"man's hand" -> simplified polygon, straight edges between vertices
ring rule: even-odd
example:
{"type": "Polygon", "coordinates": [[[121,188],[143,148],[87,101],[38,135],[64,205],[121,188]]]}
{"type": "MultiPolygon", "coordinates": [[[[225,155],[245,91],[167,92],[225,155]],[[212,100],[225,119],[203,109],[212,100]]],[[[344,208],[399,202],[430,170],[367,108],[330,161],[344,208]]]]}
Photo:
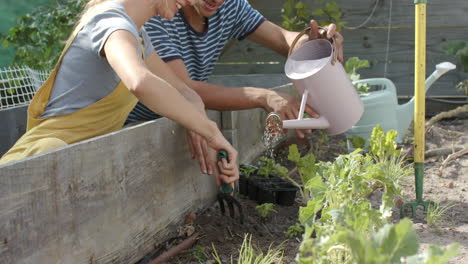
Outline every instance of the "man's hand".
{"type": "Polygon", "coordinates": [[[209,153],[209,148],[205,139],[196,133],[192,131],[187,131],[187,139],[192,158],[192,159],[197,158],[200,166],[201,171],[206,174],[213,174],[213,168],[216,163],[210,160],[209,153]]]}
{"type": "MultiPolygon", "coordinates": [[[[268,93],[266,101],[266,106],[267,104],[266,110],[269,112],[275,112],[279,114],[282,120],[297,119],[300,108],[300,102],[294,97],[287,94],[282,93],[269,90],[268,89],[268,93]]],[[[305,112],[315,118],[318,118],[319,116],[312,108],[306,105],[305,112]]],[[[296,129],[296,132],[299,138],[304,138],[304,132],[309,133],[312,131],[308,130],[303,131],[299,129],[296,129]]]]}
{"type": "Polygon", "coordinates": [[[333,39],[335,42],[337,58],[339,62],[343,63],[343,41],[344,39],[341,34],[337,31],[336,30],[336,25],[334,24],[330,24],[326,26],[323,27],[324,31],[325,32],[321,32],[317,23],[315,20],[311,20],[310,23],[311,30],[310,31],[309,40],[320,38],[330,39],[329,40],[333,39]]]}

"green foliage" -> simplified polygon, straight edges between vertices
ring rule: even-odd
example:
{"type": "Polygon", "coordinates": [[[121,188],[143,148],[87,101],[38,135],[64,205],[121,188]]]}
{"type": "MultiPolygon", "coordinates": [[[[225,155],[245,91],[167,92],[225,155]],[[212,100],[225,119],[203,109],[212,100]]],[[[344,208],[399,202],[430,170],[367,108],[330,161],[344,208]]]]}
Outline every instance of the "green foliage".
{"type": "Polygon", "coordinates": [[[266,178],[271,177],[277,175],[281,175],[286,172],[287,174],[287,169],[274,161],[272,158],[262,157],[259,160],[259,167],[257,174],[266,177],[266,178]]]}
{"type": "Polygon", "coordinates": [[[281,177],[282,177],[298,187],[303,201],[305,204],[310,198],[310,191],[305,188],[306,184],[315,176],[316,172],[315,161],[315,157],[312,153],[308,154],[303,157],[302,158],[298,150],[297,145],[293,144],[293,145],[289,146],[289,150],[288,159],[294,162],[297,168],[300,177],[301,183],[296,182],[295,180],[291,178],[289,174],[285,171],[278,170],[281,177]]]}
{"type": "Polygon", "coordinates": [[[205,262],[209,259],[209,255],[202,246],[198,245],[196,245],[192,253],[193,258],[199,263],[202,264],[207,263],[205,262]]]}
{"type": "Polygon", "coordinates": [[[405,260],[407,264],[444,264],[448,262],[451,258],[458,255],[459,244],[455,243],[451,243],[447,248],[441,248],[437,246],[433,245],[429,245],[429,248],[423,253],[406,258],[405,260]]]}
{"type": "Polygon", "coordinates": [[[337,242],[343,243],[346,247],[351,249],[353,259],[358,263],[376,264],[391,263],[400,263],[400,258],[415,255],[419,247],[417,236],[412,226],[412,221],[405,219],[396,225],[388,224],[383,227],[376,233],[371,235],[370,238],[360,232],[345,230],[337,233],[337,242]]]}
{"type": "Polygon", "coordinates": [[[288,238],[300,237],[304,232],[304,228],[300,223],[296,223],[293,225],[288,227],[288,228],[285,234],[288,238]]]}
{"type": "Polygon", "coordinates": [[[347,140],[349,140],[351,143],[353,147],[353,148],[358,149],[356,148],[364,149],[366,143],[365,139],[359,136],[354,136],[352,137],[348,137],[347,140]]]}
{"type": "MultiPolygon", "coordinates": [[[[299,222],[304,228],[304,235],[296,261],[303,264],[322,263],[371,263],[396,264],[405,259],[410,263],[427,263],[418,261],[423,259],[430,263],[443,263],[456,254],[456,244],[444,250],[436,247],[420,255],[415,255],[418,251],[419,246],[416,235],[409,220],[404,220],[397,224],[390,224],[393,202],[392,198],[402,191],[398,183],[400,178],[409,174],[411,170],[403,162],[400,151],[394,141],[397,135],[395,131],[384,132],[378,125],[373,131],[368,153],[364,153],[360,148],[351,153],[337,157],[334,162],[320,162],[315,164],[314,173],[304,185],[305,191],[309,192],[311,198],[304,207],[299,208],[299,222]],[[383,189],[382,202],[378,210],[373,208],[368,198],[375,188],[383,189]],[[322,212],[321,217],[317,218],[318,211],[322,212]]],[[[295,149],[291,147],[290,154],[291,159],[299,162],[300,156],[295,149]]]]}
{"type": "Polygon", "coordinates": [[[468,72],[468,42],[459,40],[461,41],[449,41],[447,45],[443,46],[445,50],[448,54],[458,56],[463,67],[465,72],[468,72]]]}
{"type": "Polygon", "coordinates": [[[302,157],[301,156],[298,149],[297,145],[293,144],[293,145],[289,146],[289,150],[288,159],[289,160],[294,162],[298,169],[298,171],[301,181],[302,185],[306,185],[316,174],[315,157],[313,154],[308,154],[302,157]]]}
{"type": "Polygon", "coordinates": [[[343,14],[340,9],[338,4],[334,1],[330,1],[332,2],[327,2],[324,7],[316,9],[312,12],[313,15],[320,18],[321,17],[325,17],[325,19],[321,19],[319,23],[320,26],[324,26],[332,23],[336,24],[338,32],[339,31],[340,31],[343,25],[348,23],[341,20],[343,14]]]}
{"type": "Polygon", "coordinates": [[[293,31],[301,31],[305,28],[309,26],[310,20],[310,5],[303,2],[299,0],[287,0],[284,4],[282,10],[282,15],[283,21],[281,25],[285,29],[293,31]]]}
{"type": "Polygon", "coordinates": [[[274,213],[278,212],[275,210],[275,205],[271,203],[266,203],[256,206],[256,210],[260,217],[265,218],[269,215],[274,212],[274,213]]]}
{"type": "Polygon", "coordinates": [[[429,204],[426,214],[426,220],[428,225],[432,227],[437,227],[440,223],[443,217],[447,211],[448,210],[456,206],[457,206],[457,204],[452,202],[445,205],[440,205],[439,203],[429,204]]]}
{"type": "MultiPolygon", "coordinates": [[[[449,41],[447,45],[444,48],[448,54],[458,56],[463,67],[465,72],[468,72],[468,42],[462,41],[449,41]]],[[[456,90],[464,91],[465,94],[468,95],[468,80],[464,80],[455,86],[456,90]]]]}
{"type": "Polygon", "coordinates": [[[397,131],[391,130],[386,133],[378,124],[373,130],[371,136],[369,140],[370,144],[370,152],[371,154],[377,162],[384,162],[393,156],[401,156],[401,150],[398,150],[396,145],[395,140],[397,136],[397,131]]]}
{"type": "Polygon", "coordinates": [[[273,159],[265,157],[261,157],[259,160],[259,167],[258,174],[263,176],[267,178],[271,176],[273,176],[272,175],[274,171],[275,163],[273,159]]]}
{"type": "MultiPolygon", "coordinates": [[[[360,80],[360,74],[357,73],[357,69],[358,70],[362,68],[369,68],[369,61],[367,60],[362,60],[357,57],[350,57],[345,63],[345,70],[352,82],[360,80]]],[[[358,93],[368,93],[369,91],[370,85],[366,83],[360,83],[355,85],[356,89],[357,89],[358,93]]]]}
{"type": "Polygon", "coordinates": [[[325,3],[322,1],[315,1],[319,5],[324,5],[323,7],[316,9],[311,12],[311,7],[310,5],[299,0],[287,0],[284,4],[282,10],[282,19],[283,17],[282,27],[288,30],[295,31],[301,31],[305,28],[309,26],[311,18],[311,13],[318,22],[320,26],[324,26],[332,23],[336,24],[338,32],[340,31],[343,25],[347,23],[341,20],[342,16],[342,13],[337,3],[333,1],[325,3]]]}
{"type": "Polygon", "coordinates": [[[241,164],[239,169],[241,174],[242,175],[247,178],[250,178],[251,175],[256,172],[257,168],[254,166],[247,164],[241,164]]]}
{"type": "MultiPolygon", "coordinates": [[[[252,243],[250,234],[246,234],[244,238],[243,242],[239,251],[239,255],[238,259],[236,263],[238,264],[261,264],[282,263],[283,255],[283,251],[279,248],[271,248],[271,246],[265,254],[259,249],[255,248],[252,243]]],[[[218,264],[223,264],[213,244],[212,245],[213,249],[213,253],[212,255],[218,264]]],[[[232,259],[231,255],[231,264],[235,263],[232,259]]]]}
{"type": "Polygon", "coordinates": [[[50,5],[37,8],[32,13],[19,16],[17,25],[11,28],[6,36],[0,34],[0,39],[5,47],[13,46],[16,50],[16,54],[13,61],[15,63],[28,66],[35,69],[44,70],[50,70],[55,64],[64,46],[65,42],[70,34],[86,1],[87,0],[63,0],[59,1],[55,1],[50,5]]]}

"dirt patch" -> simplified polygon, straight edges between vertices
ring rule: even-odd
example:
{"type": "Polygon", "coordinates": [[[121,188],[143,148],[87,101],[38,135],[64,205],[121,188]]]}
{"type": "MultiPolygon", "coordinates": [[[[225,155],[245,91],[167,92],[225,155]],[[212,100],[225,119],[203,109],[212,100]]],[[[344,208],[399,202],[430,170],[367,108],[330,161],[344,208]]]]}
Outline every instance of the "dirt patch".
{"type": "MultiPolygon", "coordinates": [[[[458,256],[452,259],[449,263],[468,263],[468,154],[448,162],[446,166],[442,166],[443,162],[447,159],[447,155],[443,155],[426,159],[424,174],[424,199],[440,203],[442,206],[450,204],[456,204],[442,215],[441,222],[437,227],[430,227],[423,218],[415,219],[415,228],[419,236],[422,248],[427,248],[427,244],[435,244],[441,246],[446,246],[454,242],[459,243],[460,247],[458,256]]],[[[468,117],[445,121],[441,121],[428,130],[426,134],[426,150],[431,150],[441,148],[468,148],[468,117]]],[[[413,178],[410,178],[408,184],[403,185],[404,193],[404,197],[414,199],[415,195],[413,178]]]]}
{"type": "MultiPolygon", "coordinates": [[[[214,246],[223,263],[231,263],[231,257],[235,261],[244,238],[245,234],[252,234],[252,243],[265,252],[271,247],[281,246],[284,251],[284,263],[293,263],[300,244],[300,238],[289,238],[285,234],[288,228],[296,223],[301,200],[297,199],[293,206],[275,206],[276,212],[265,218],[260,217],[255,208],[257,203],[242,196],[237,196],[243,207],[245,218],[244,224],[240,224],[237,218],[221,215],[217,203],[204,212],[200,212],[194,222],[189,225],[189,230],[195,230],[201,234],[200,238],[192,249],[187,250],[173,258],[169,263],[215,263],[212,255],[214,246]]],[[[468,263],[468,205],[467,201],[468,187],[468,154],[448,162],[443,168],[442,165],[448,155],[426,158],[424,186],[424,197],[444,205],[451,203],[457,204],[442,215],[440,223],[436,226],[429,226],[423,217],[419,216],[414,222],[423,250],[429,244],[444,246],[454,242],[460,243],[459,255],[448,263],[468,263]]],[[[318,159],[327,161],[332,160],[340,154],[346,153],[346,145],[343,135],[324,139],[323,133],[315,132],[305,139],[291,138],[281,143],[274,151],[275,160],[290,170],[295,166],[287,159],[288,145],[297,144],[302,154],[312,151],[318,159]],[[326,144],[317,144],[323,140],[327,140],[326,144]]],[[[426,150],[441,148],[468,148],[468,117],[446,121],[442,121],[437,124],[426,133],[426,150]]],[[[414,176],[410,176],[403,185],[403,201],[409,201],[415,198],[414,187],[414,176]]],[[[177,239],[166,245],[168,248],[179,243],[182,239],[177,239]]],[[[404,148],[408,149],[412,148],[412,144],[407,144],[404,148]]],[[[181,230],[183,234],[187,226],[181,230]]],[[[394,211],[398,213],[398,207],[394,211]]]]}

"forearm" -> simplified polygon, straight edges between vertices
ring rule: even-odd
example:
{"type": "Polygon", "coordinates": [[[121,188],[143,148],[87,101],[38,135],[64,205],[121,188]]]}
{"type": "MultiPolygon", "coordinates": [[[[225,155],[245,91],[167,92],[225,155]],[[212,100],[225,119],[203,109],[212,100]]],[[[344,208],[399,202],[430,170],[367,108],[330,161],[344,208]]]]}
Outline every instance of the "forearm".
{"type": "MultiPolygon", "coordinates": [[[[293,42],[296,37],[300,32],[289,31],[271,22],[265,21],[253,34],[249,35],[248,39],[253,41],[274,51],[281,55],[287,57],[288,53],[293,42]]],[[[300,43],[307,40],[306,36],[301,38],[300,43]]]]}
{"type": "Polygon", "coordinates": [[[177,89],[181,95],[185,97],[188,101],[196,106],[199,111],[204,112],[205,107],[203,101],[197,93],[193,89],[189,88],[185,82],[184,82],[158,57],[156,53],[152,53],[146,61],[149,68],[153,73],[167,81],[171,85],[177,89]]]}
{"type": "Polygon", "coordinates": [[[135,87],[135,88],[131,90],[136,97],[145,105],[153,111],[171,119],[179,123],[188,129],[192,130],[208,139],[212,138],[218,131],[216,124],[208,119],[205,114],[197,110],[194,105],[187,100],[175,89],[167,82],[152,73],[148,72],[135,87]]]}
{"type": "Polygon", "coordinates": [[[195,81],[190,81],[189,86],[194,89],[204,102],[206,108],[217,110],[240,110],[256,108],[262,108],[268,111],[267,102],[268,96],[274,92],[267,89],[251,87],[229,87],[205,82],[195,81]]]}

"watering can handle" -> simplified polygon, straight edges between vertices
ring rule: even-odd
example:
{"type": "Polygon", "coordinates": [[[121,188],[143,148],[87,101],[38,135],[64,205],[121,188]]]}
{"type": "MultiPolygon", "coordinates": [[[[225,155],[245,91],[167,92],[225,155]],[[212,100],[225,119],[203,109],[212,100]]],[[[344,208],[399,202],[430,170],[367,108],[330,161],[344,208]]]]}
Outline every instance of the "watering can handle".
{"type": "MultiPolygon", "coordinates": [[[[288,53],[288,56],[290,56],[300,38],[304,35],[310,32],[311,28],[312,27],[308,27],[298,34],[292,43],[288,53]]],[[[331,43],[332,43],[333,53],[333,58],[331,62],[333,66],[335,64],[337,60],[336,47],[336,41],[334,37],[333,36],[331,43]]],[[[319,27],[319,35],[323,35],[326,34],[324,27],[319,27]]]]}

